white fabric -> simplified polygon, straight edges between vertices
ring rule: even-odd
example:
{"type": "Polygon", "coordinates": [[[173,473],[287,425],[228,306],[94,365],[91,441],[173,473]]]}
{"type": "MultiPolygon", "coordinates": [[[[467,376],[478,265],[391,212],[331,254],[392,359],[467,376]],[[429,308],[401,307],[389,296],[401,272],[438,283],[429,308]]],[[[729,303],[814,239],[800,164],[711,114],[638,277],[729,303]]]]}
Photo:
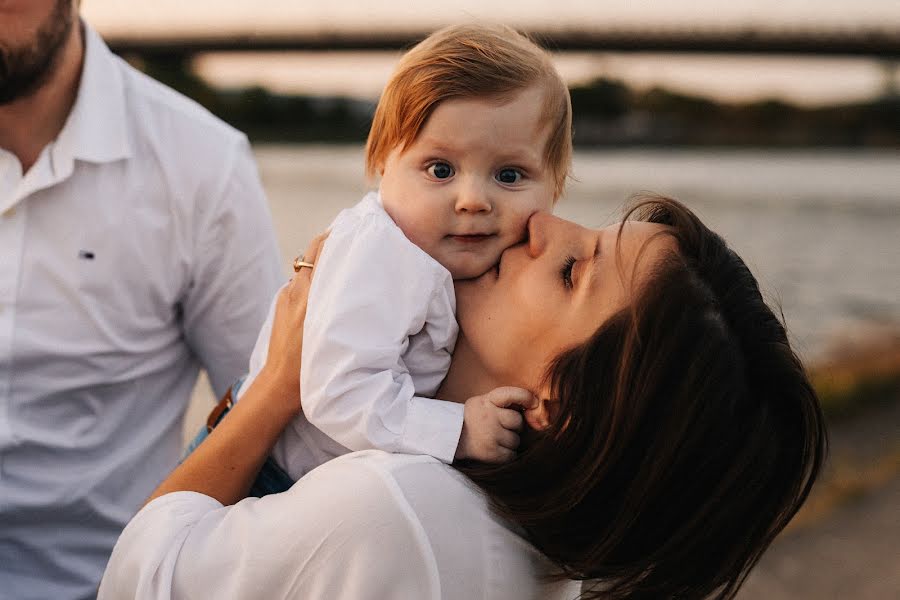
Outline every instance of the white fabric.
{"type": "Polygon", "coordinates": [[[116,546],[100,589],[99,600],[237,599],[422,600],[552,600],[577,598],[580,586],[568,581],[546,582],[541,577],[550,573],[550,565],[515,529],[492,513],[483,494],[461,474],[431,457],[389,454],[377,450],[350,454],[330,462],[307,475],[285,493],[247,499],[227,508],[208,496],[192,492],[175,492],[150,502],[126,528],[116,546]]]}
{"type": "MultiPolygon", "coordinates": [[[[428,454],[450,464],[454,457],[463,424],[463,404],[432,399],[448,370],[457,334],[453,280],[448,270],[408,240],[384,210],[376,193],[370,193],[354,207],[341,212],[333,223],[327,240],[319,255],[304,327],[301,384],[303,412],[285,431],[272,452],[276,460],[295,480],[325,461],[353,450],[377,449],[408,454],[428,454]]],[[[274,311],[273,305],[253,352],[245,391],[265,362],[274,311]]]]}
{"type": "Polygon", "coordinates": [[[271,220],[246,138],[190,101],[146,77],[110,53],[96,33],[86,26],[86,53],[77,100],[58,138],[44,149],[37,163],[23,176],[17,157],[0,148],[0,596],[7,598],[92,598],[109,554],[122,527],[176,462],[180,454],[182,417],[201,365],[208,370],[214,389],[219,394],[243,372],[257,332],[281,276],[271,220]]]}

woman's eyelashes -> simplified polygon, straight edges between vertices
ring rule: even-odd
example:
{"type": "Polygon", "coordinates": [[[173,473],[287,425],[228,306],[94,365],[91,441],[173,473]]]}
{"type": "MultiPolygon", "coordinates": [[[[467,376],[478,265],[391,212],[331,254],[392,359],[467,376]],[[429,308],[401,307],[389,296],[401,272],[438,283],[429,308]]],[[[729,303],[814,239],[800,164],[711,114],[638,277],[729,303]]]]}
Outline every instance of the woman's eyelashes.
{"type": "Polygon", "coordinates": [[[561,269],[560,270],[560,275],[564,284],[567,289],[572,289],[573,286],[572,275],[573,268],[577,260],[571,255],[567,256],[561,269]]]}
{"type": "Polygon", "coordinates": [[[429,164],[426,168],[428,175],[435,179],[442,180],[452,177],[455,172],[451,165],[442,161],[436,161],[429,164]]]}

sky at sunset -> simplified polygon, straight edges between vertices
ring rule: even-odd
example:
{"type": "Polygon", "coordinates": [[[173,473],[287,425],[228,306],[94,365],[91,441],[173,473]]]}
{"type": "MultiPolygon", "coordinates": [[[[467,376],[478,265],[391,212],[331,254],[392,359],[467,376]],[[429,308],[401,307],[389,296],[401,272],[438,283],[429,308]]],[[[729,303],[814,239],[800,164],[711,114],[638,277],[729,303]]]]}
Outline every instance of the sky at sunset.
{"type": "MultiPolygon", "coordinates": [[[[388,29],[428,30],[457,21],[488,20],[504,22],[523,29],[588,28],[717,30],[722,29],[805,29],[850,30],[872,28],[900,31],[900,2],[894,0],[694,0],[674,3],[668,0],[618,1],[594,0],[519,0],[513,3],[490,0],[459,0],[452,2],[430,0],[330,1],[267,0],[264,4],[247,0],[158,0],[140,3],[117,0],[82,0],[82,15],[105,35],[126,35],[135,37],[235,33],[295,32],[388,29]]],[[[864,59],[770,58],[722,56],[628,55],[609,53],[562,54],[557,61],[561,71],[573,84],[603,75],[620,78],[639,88],[657,85],[734,100],[755,99],[775,96],[810,104],[866,98],[879,93],[884,84],[884,65],[864,59]]],[[[362,54],[211,55],[198,59],[198,72],[222,86],[262,85],[277,91],[376,97],[387,79],[398,55],[391,53],[362,54]]]]}
{"type": "Polygon", "coordinates": [[[246,0],[157,0],[151,2],[125,2],[121,0],[82,0],[82,12],[104,30],[166,33],[215,29],[302,30],[383,27],[430,28],[461,19],[492,19],[519,26],[562,27],[570,26],[617,27],[729,27],[736,26],[813,27],[900,26],[900,6],[896,0],[689,0],[678,2],[667,0],[521,0],[502,2],[495,0],[335,0],[324,2],[309,0],[268,0],[261,2],[246,0]]]}

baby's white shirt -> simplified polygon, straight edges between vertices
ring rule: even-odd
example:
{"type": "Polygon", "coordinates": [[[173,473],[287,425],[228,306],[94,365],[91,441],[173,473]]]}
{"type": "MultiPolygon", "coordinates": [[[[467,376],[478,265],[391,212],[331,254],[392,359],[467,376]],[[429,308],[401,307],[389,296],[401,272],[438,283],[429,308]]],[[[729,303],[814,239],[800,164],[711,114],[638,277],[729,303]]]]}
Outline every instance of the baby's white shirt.
{"type": "MultiPolygon", "coordinates": [[[[317,259],[304,328],[300,379],[303,411],[283,433],[272,451],[275,459],[295,480],[324,462],[347,452],[374,448],[397,453],[430,455],[448,464],[453,460],[463,424],[463,404],[432,399],[447,372],[458,332],[452,276],[445,268],[407,238],[382,207],[379,195],[372,191],[355,206],[340,213],[331,226],[330,233],[317,259]]],[[[240,392],[246,391],[265,362],[274,314],[274,301],[251,356],[249,374],[240,392]]]]}

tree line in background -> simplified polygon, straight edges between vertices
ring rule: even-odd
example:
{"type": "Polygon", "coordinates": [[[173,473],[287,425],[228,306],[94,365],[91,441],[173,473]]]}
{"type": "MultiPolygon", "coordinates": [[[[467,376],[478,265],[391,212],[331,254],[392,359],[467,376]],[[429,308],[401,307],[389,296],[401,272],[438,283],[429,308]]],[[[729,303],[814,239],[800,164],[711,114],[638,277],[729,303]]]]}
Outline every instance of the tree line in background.
{"type": "MultiPolygon", "coordinates": [[[[632,90],[620,81],[601,78],[571,89],[573,109],[575,145],[580,146],[757,146],[798,147],[809,146],[900,147],[900,96],[888,95],[870,101],[809,108],[774,99],[741,103],[722,103],[709,98],[655,88],[645,91],[632,90]]],[[[365,140],[375,104],[371,101],[335,96],[328,97],[275,94],[258,87],[228,90],[214,88],[193,73],[187,60],[150,61],[137,65],[151,76],[193,98],[219,117],[246,132],[253,142],[359,142],[365,140]]]]}

